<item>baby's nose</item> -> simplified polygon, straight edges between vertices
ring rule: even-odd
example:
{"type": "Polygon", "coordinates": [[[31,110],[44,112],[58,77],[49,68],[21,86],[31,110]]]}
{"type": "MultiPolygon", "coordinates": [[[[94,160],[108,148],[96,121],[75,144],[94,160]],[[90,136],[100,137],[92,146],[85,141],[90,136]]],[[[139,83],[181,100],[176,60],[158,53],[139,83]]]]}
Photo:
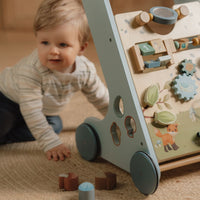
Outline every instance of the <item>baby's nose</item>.
{"type": "Polygon", "coordinates": [[[58,55],[59,53],[59,51],[57,47],[51,47],[50,52],[50,54],[54,55],[58,55]]]}

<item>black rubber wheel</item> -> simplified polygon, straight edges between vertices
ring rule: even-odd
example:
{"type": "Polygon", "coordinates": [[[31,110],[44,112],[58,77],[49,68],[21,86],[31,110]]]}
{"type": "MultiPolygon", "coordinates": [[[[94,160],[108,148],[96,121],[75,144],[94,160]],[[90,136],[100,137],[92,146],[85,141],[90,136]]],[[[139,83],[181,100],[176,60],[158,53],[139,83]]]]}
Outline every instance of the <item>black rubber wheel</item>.
{"type": "Polygon", "coordinates": [[[133,156],[130,163],[130,171],[132,179],[135,185],[140,191],[142,193],[146,195],[151,194],[155,192],[158,186],[159,180],[158,173],[156,168],[152,160],[149,155],[144,152],[138,151],[140,152],[136,152],[133,156]]]}
{"type": "Polygon", "coordinates": [[[100,145],[98,136],[95,130],[89,125],[85,123],[83,123],[77,128],[76,133],[76,144],[79,152],[82,158],[83,158],[88,161],[92,161],[96,159],[98,157],[100,150],[100,145]]]}

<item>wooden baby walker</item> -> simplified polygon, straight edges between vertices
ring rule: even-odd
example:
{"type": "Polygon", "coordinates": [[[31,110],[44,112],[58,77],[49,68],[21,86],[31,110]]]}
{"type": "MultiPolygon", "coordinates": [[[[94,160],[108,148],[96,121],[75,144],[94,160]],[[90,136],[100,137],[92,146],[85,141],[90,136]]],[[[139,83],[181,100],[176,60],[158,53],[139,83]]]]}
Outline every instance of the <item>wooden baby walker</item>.
{"type": "Polygon", "coordinates": [[[200,1],[189,2],[182,4],[174,4],[172,8],[161,6],[152,7],[147,11],[140,10],[118,14],[114,17],[109,0],[83,0],[84,5],[95,44],[109,91],[110,101],[107,114],[103,120],[92,117],[87,119],[77,128],[76,135],[76,143],[80,154],[84,159],[91,161],[99,156],[130,173],[134,183],[141,193],[146,194],[151,194],[155,192],[159,183],[161,172],[200,161],[200,40],[200,1]]]}

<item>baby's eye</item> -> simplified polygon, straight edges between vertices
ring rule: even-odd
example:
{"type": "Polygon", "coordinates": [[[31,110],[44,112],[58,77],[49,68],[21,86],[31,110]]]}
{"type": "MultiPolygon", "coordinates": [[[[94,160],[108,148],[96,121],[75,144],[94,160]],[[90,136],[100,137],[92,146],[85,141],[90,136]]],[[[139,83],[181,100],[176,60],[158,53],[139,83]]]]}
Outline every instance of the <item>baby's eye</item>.
{"type": "Polygon", "coordinates": [[[41,44],[46,45],[50,44],[49,43],[48,41],[42,41],[41,44]]]}
{"type": "Polygon", "coordinates": [[[60,43],[59,45],[62,47],[66,47],[69,46],[65,43],[60,43]]]}

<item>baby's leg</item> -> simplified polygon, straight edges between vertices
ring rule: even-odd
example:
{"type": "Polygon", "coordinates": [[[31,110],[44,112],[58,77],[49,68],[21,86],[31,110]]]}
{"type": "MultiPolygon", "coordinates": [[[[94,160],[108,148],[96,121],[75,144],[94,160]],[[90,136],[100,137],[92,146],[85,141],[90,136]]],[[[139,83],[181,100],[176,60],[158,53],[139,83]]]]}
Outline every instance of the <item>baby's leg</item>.
{"type": "MultiPolygon", "coordinates": [[[[30,141],[34,141],[35,139],[28,128],[24,120],[22,119],[15,128],[16,129],[11,130],[7,135],[7,143],[21,142],[30,141]]],[[[54,129],[55,133],[59,134],[62,130],[62,122],[59,116],[47,116],[46,118],[48,122],[52,127],[54,129]]]]}
{"type": "Polygon", "coordinates": [[[46,116],[46,118],[48,122],[52,127],[54,129],[55,133],[59,134],[62,130],[63,128],[62,120],[61,120],[60,116],[46,116]]]}
{"type": "Polygon", "coordinates": [[[18,114],[16,112],[17,104],[11,101],[7,98],[0,92],[0,144],[2,144],[6,143],[6,137],[9,132],[15,127],[17,119],[18,119],[18,114]]]}
{"type": "MultiPolygon", "coordinates": [[[[35,140],[27,126],[21,114],[19,107],[19,105],[13,102],[6,97],[0,92],[0,144],[11,143],[18,142],[31,141],[35,140]]],[[[62,130],[63,127],[61,118],[58,116],[46,116],[46,118],[48,122],[52,127],[54,129],[55,133],[59,134],[62,130]]]]}
{"type": "Polygon", "coordinates": [[[35,139],[28,128],[24,120],[22,120],[18,125],[7,134],[7,143],[13,143],[29,141],[34,141],[35,139]]]}
{"type": "Polygon", "coordinates": [[[15,118],[14,113],[13,113],[9,111],[4,108],[0,107],[0,144],[5,144],[7,140],[7,134],[12,130],[15,125],[15,118]]]}

